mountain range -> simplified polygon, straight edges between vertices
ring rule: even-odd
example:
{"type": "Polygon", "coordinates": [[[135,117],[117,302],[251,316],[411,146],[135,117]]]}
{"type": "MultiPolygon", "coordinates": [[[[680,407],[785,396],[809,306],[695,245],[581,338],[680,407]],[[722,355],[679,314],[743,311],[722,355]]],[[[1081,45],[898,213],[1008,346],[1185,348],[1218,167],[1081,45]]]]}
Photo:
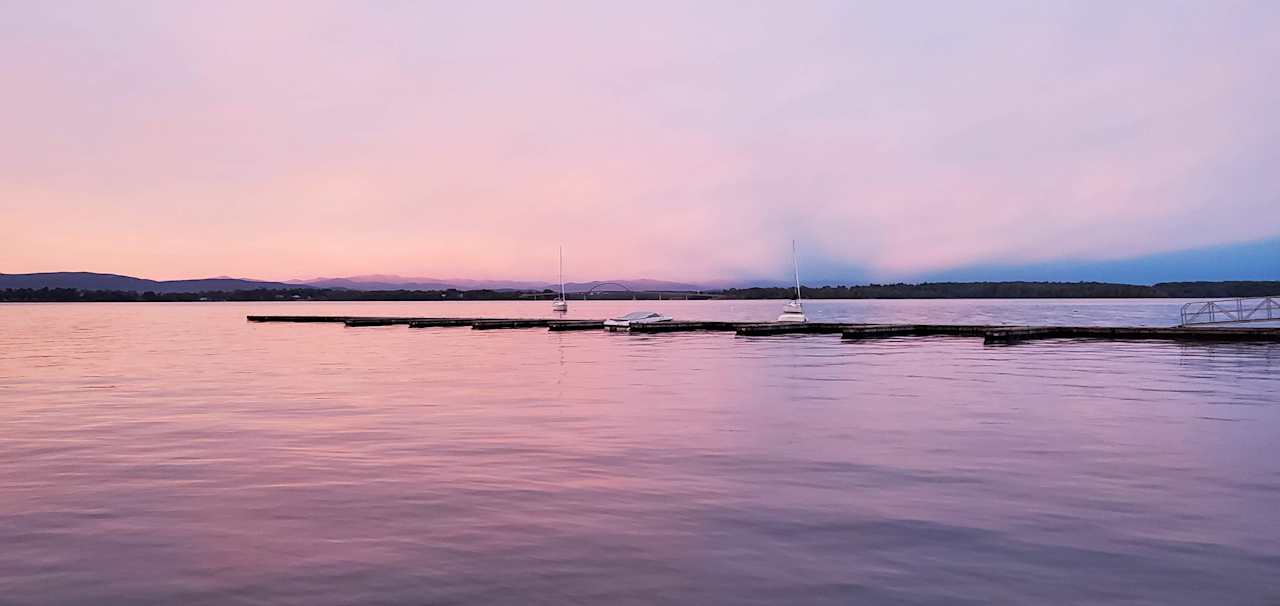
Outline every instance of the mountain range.
{"type": "Polygon", "coordinates": [[[48,272],[21,274],[0,274],[0,289],[41,288],[68,288],[84,290],[103,290],[169,293],[179,293],[287,288],[294,288],[298,286],[284,283],[221,277],[216,278],[160,281],[115,274],[84,272],[48,272]]]}
{"type": "MultiPolygon", "coordinates": [[[[267,289],[326,288],[375,291],[390,290],[445,290],[451,288],[462,290],[541,290],[546,288],[557,289],[558,285],[531,281],[448,279],[405,277],[390,275],[372,275],[277,282],[225,277],[161,281],[122,275],[90,272],[47,272],[22,274],[0,274],[0,289],[41,288],[69,288],[83,290],[103,290],[169,293],[181,293],[267,289]]],[[[693,291],[705,289],[693,284],[646,279],[622,279],[609,281],[578,283],[566,283],[565,287],[567,292],[584,292],[596,285],[611,282],[634,290],[693,291]]],[[[604,289],[621,290],[606,285],[604,289]]]]}
{"type": "MultiPolygon", "coordinates": [[[[534,281],[461,279],[457,278],[411,277],[382,274],[374,274],[337,278],[317,278],[309,280],[290,280],[289,284],[326,288],[342,288],[373,291],[388,290],[438,290],[452,288],[463,290],[527,290],[558,289],[558,284],[534,281]]],[[[633,290],[692,291],[703,290],[708,287],[693,284],[649,279],[617,279],[592,282],[570,282],[565,284],[566,292],[584,292],[599,284],[622,284],[633,290]]]]}

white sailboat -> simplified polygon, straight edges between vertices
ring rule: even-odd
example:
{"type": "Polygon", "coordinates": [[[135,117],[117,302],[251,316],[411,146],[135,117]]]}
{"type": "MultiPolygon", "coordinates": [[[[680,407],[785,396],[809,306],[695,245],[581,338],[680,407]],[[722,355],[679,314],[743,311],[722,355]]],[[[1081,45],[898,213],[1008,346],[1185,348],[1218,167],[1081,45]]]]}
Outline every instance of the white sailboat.
{"type": "Polygon", "coordinates": [[[565,288],[563,274],[563,248],[561,245],[559,256],[559,268],[560,294],[553,302],[553,312],[567,312],[568,309],[567,300],[565,296],[565,288]]]}
{"type": "Polygon", "coordinates": [[[795,299],[786,303],[783,311],[776,320],[780,322],[807,322],[807,318],[804,312],[801,300],[801,292],[800,281],[798,275],[798,262],[796,256],[796,245],[794,239],[792,243],[793,260],[793,264],[795,275],[796,288],[795,299]]]}

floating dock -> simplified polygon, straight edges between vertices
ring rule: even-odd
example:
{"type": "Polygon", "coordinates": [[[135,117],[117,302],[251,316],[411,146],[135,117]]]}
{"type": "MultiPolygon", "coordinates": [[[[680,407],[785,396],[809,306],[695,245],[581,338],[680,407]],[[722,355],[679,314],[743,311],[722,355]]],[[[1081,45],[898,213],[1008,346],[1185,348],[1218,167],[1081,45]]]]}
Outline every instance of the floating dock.
{"type": "MultiPolygon", "coordinates": [[[[760,336],[806,334],[839,334],[847,340],[899,337],[946,336],[981,337],[988,344],[1008,344],[1037,339],[1080,339],[1214,341],[1230,342],[1245,341],[1280,342],[1280,328],[1164,327],[1042,326],[837,323],[740,322],[718,321],[671,321],[632,326],[628,332],[643,334],[700,331],[734,332],[738,336],[760,336]]],[[[373,327],[405,325],[411,328],[466,327],[478,330],[545,328],[552,331],[601,330],[604,326],[603,320],[543,318],[478,318],[249,315],[246,319],[251,322],[322,323],[341,323],[348,327],[373,327]]]]}

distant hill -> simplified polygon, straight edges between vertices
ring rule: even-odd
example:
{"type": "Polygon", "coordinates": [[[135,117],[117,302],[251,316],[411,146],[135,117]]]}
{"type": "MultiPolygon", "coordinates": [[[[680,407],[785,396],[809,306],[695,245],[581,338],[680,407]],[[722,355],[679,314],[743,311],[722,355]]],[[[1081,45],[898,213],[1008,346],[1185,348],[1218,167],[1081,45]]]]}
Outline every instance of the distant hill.
{"type": "Polygon", "coordinates": [[[296,281],[295,284],[320,288],[332,288],[373,291],[398,290],[441,290],[455,287],[451,283],[428,281],[420,282],[416,281],[408,282],[362,281],[352,278],[322,278],[308,281],[296,281]]]}
{"type": "MultiPolygon", "coordinates": [[[[437,290],[453,288],[460,290],[527,290],[558,289],[559,285],[535,281],[458,279],[442,278],[406,277],[391,275],[376,274],[336,278],[319,278],[308,280],[294,280],[289,283],[324,288],[340,288],[370,291],[399,290],[437,290]]],[[[691,284],[648,279],[618,279],[587,282],[571,282],[565,284],[567,292],[584,292],[590,290],[594,285],[606,282],[620,283],[633,290],[666,291],[696,291],[706,288],[691,284]]],[[[610,291],[610,286],[601,288],[610,291]]],[[[613,290],[622,290],[613,286],[613,290]]]]}
{"type": "Polygon", "coordinates": [[[121,275],[86,272],[49,272],[22,274],[0,274],[0,289],[17,289],[64,288],[100,291],[126,291],[166,293],[185,293],[215,291],[231,291],[265,289],[291,289],[299,286],[282,283],[229,278],[218,278],[160,281],[121,275]]]}
{"type": "MultiPolygon", "coordinates": [[[[275,282],[223,277],[200,279],[160,281],[124,275],[87,272],[48,272],[21,274],[0,274],[0,289],[20,289],[63,288],[98,291],[151,292],[164,294],[271,289],[288,289],[307,288],[361,291],[434,291],[453,289],[467,291],[486,290],[503,291],[536,291],[546,289],[558,290],[558,285],[537,281],[455,279],[405,277],[390,275],[370,275],[275,282]]],[[[586,292],[599,283],[602,291],[624,289],[604,283],[621,284],[635,291],[696,291],[706,289],[693,284],[647,279],[619,279],[588,282],[566,283],[566,291],[577,293],[586,292]]]]}
{"type": "Polygon", "coordinates": [[[335,278],[318,278],[307,280],[290,280],[289,284],[304,285],[322,288],[343,288],[355,290],[377,291],[390,290],[442,290],[451,288],[461,290],[538,290],[548,287],[545,283],[533,281],[460,279],[450,278],[418,277],[407,277],[383,274],[373,274],[335,278]]]}

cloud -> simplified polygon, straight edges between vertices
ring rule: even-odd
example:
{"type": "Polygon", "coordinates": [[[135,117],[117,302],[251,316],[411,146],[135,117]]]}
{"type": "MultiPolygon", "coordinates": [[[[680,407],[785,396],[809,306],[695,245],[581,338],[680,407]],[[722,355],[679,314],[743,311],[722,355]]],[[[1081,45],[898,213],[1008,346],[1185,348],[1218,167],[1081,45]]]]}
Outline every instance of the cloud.
{"type": "Polygon", "coordinates": [[[10,237],[0,239],[5,271],[93,269],[166,277],[232,273],[267,278],[372,273],[537,278],[552,275],[556,245],[565,244],[570,276],[641,275],[684,280],[785,275],[789,240],[798,239],[811,264],[872,279],[907,277],[969,266],[1117,259],[1280,236],[1280,184],[1270,174],[1280,156],[1280,88],[1271,85],[1280,56],[1275,3],[801,3],[431,3],[224,2],[212,3],[6,3],[0,26],[0,63],[11,91],[0,114],[0,205],[10,237]]]}

